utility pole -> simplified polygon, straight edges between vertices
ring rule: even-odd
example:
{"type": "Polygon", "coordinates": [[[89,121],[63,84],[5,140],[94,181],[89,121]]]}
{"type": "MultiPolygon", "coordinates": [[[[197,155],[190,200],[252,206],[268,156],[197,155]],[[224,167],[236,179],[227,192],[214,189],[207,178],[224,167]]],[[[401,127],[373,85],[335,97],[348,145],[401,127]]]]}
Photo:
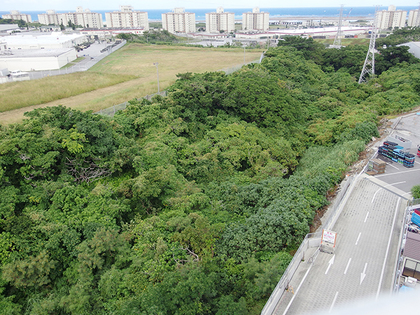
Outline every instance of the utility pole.
{"type": "Polygon", "coordinates": [[[372,28],[370,42],[369,47],[362,71],[360,75],[358,83],[361,84],[359,83],[367,82],[369,78],[369,75],[374,76],[375,72],[374,59],[375,49],[375,45],[377,34],[377,25],[379,16],[378,15],[379,6],[376,6],[374,23],[372,28]]]}
{"type": "Polygon", "coordinates": [[[158,89],[158,93],[160,93],[159,78],[158,66],[158,62],[152,64],[155,65],[157,70],[157,79],[158,89]]]}

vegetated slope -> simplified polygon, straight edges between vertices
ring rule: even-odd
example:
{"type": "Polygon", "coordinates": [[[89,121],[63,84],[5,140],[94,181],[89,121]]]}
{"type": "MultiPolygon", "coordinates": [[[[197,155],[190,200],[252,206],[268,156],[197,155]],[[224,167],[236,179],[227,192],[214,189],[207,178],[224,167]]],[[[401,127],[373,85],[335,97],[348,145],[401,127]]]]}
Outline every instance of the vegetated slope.
{"type": "MultiPolygon", "coordinates": [[[[157,92],[157,70],[153,63],[159,62],[159,75],[160,89],[163,90],[176,81],[176,73],[213,71],[228,68],[242,64],[244,60],[243,49],[209,49],[193,47],[154,45],[128,44],[103,59],[86,72],[44,78],[38,80],[10,83],[0,85],[0,123],[5,124],[22,120],[26,106],[44,104],[43,106],[62,105],[84,111],[89,110],[98,111],[134,98],[140,98],[157,92]],[[24,108],[10,113],[4,113],[4,111],[17,108],[24,108]]],[[[250,62],[260,58],[262,50],[252,49],[245,53],[246,62],[250,62]]]]}
{"type": "Polygon", "coordinates": [[[9,314],[38,313],[74,314],[255,314],[259,312],[291,259],[291,255],[308,231],[316,210],[327,204],[325,196],[343,177],[348,166],[357,159],[366,142],[377,135],[376,122],[379,115],[401,112],[417,105],[419,100],[416,76],[419,66],[407,64],[389,69],[370,84],[358,85],[354,77],[344,71],[326,73],[312,60],[307,60],[304,53],[292,47],[279,47],[268,51],[261,65],[250,65],[229,76],[223,73],[181,74],[166,98],[156,97],[151,101],[131,101],[131,105],[112,119],[60,107],[41,109],[28,113],[29,120],[1,129],[0,146],[0,189],[3,197],[0,201],[0,262],[2,266],[0,308],[9,314]]]}

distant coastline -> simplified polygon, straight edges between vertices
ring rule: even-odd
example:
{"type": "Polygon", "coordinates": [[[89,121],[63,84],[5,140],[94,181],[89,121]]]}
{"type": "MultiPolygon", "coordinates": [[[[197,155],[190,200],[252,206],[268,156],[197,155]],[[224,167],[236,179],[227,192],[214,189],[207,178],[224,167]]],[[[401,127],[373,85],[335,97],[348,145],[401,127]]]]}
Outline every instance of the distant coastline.
{"type": "MultiPolygon", "coordinates": [[[[284,19],[315,18],[319,17],[325,19],[338,17],[339,13],[340,7],[319,7],[315,8],[260,8],[260,11],[269,12],[271,18],[275,19],[284,18],[284,19]]],[[[373,17],[375,12],[375,7],[353,7],[349,6],[344,8],[343,15],[346,19],[357,19],[363,17],[373,17]]],[[[137,11],[144,11],[148,12],[149,21],[161,21],[161,14],[164,13],[171,12],[173,8],[172,9],[150,10],[143,10],[140,8],[133,8],[137,11]]],[[[196,21],[205,21],[205,14],[211,12],[215,12],[217,8],[201,9],[194,9],[184,8],[188,12],[192,12],[196,14],[196,21]]],[[[235,9],[225,8],[225,12],[231,12],[235,13],[235,20],[242,20],[242,13],[252,11],[252,8],[245,8],[235,9]]],[[[33,21],[38,20],[38,14],[46,13],[46,10],[40,11],[30,11],[20,10],[21,13],[30,14],[33,21]]],[[[105,12],[118,11],[118,7],[113,10],[97,10],[84,6],[83,8],[102,14],[103,19],[105,23],[105,12]]],[[[397,6],[397,10],[403,10],[408,11],[418,9],[418,6],[397,6]]],[[[57,13],[75,12],[76,8],[75,6],[74,10],[56,10],[57,13]]],[[[0,15],[9,14],[11,11],[0,11],[0,15]]],[[[382,6],[379,10],[387,10],[388,6],[382,6]]]]}

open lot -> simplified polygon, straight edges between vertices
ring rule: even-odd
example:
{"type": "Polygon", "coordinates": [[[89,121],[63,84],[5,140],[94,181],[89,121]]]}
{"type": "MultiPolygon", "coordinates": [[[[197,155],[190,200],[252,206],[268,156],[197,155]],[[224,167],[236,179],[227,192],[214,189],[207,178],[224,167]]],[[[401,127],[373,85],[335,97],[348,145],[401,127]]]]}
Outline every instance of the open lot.
{"type": "MultiPolygon", "coordinates": [[[[129,44],[108,56],[86,72],[97,75],[98,80],[102,74],[125,76],[134,76],[132,80],[96,89],[92,91],[54,100],[40,105],[41,101],[36,99],[33,93],[20,92],[19,97],[23,100],[32,99],[32,106],[0,113],[0,124],[7,124],[17,122],[24,118],[24,113],[38,107],[62,105],[81,110],[91,110],[95,111],[136,98],[145,96],[157,92],[157,77],[156,68],[152,63],[159,62],[159,78],[161,91],[176,81],[176,74],[188,72],[196,73],[221,70],[242,64],[244,60],[244,52],[242,48],[236,49],[232,48],[224,49],[153,45],[129,44]]],[[[259,59],[263,50],[246,50],[245,61],[249,62],[259,59]]],[[[96,79],[91,77],[85,80],[72,80],[70,76],[67,84],[83,86],[96,79]]],[[[67,78],[67,75],[53,77],[50,85],[44,87],[45,92],[53,88],[53,82],[61,77],[67,78]]],[[[27,83],[45,80],[41,79],[27,83]]]]}
{"type": "MultiPolygon", "coordinates": [[[[376,175],[375,177],[386,183],[390,186],[392,186],[404,191],[404,197],[411,197],[410,189],[415,185],[420,185],[420,157],[416,156],[415,163],[413,168],[407,168],[400,164],[392,161],[389,158],[378,157],[387,162],[386,170],[385,174],[376,175]]],[[[399,121],[394,130],[390,134],[390,136],[397,135],[411,141],[412,144],[409,152],[416,155],[417,148],[420,144],[420,115],[414,113],[398,118],[399,121]]]]}

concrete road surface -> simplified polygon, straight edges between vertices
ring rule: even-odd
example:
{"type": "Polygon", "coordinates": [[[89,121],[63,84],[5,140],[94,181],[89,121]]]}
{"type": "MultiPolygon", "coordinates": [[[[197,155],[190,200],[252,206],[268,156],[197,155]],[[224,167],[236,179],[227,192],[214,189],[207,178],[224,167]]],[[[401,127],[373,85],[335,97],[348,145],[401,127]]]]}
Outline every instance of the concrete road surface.
{"type": "Polygon", "coordinates": [[[313,262],[308,261],[301,264],[303,268],[299,268],[277,308],[275,314],[310,314],[324,310],[328,312],[345,303],[370,296],[375,299],[382,293],[389,293],[392,287],[403,213],[407,201],[399,196],[405,193],[392,187],[388,190],[381,188],[387,184],[377,180],[373,181],[366,175],[361,175],[345,206],[341,215],[332,230],[338,233],[335,254],[330,254],[319,252],[313,262]]]}

